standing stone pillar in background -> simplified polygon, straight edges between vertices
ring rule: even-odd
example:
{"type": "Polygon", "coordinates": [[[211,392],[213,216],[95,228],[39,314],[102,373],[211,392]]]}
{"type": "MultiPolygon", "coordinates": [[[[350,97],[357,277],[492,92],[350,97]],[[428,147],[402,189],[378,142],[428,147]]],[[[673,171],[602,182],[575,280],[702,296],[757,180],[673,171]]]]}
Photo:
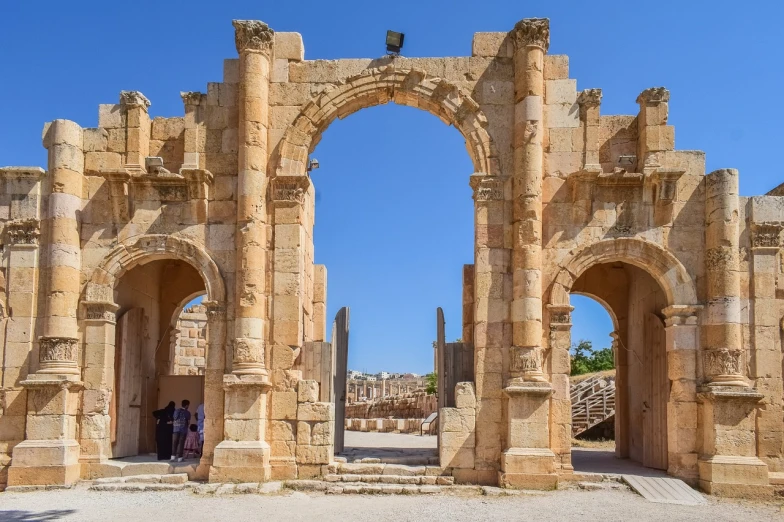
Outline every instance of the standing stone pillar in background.
{"type": "Polygon", "coordinates": [[[513,338],[509,362],[509,379],[504,390],[507,401],[507,448],[502,455],[499,482],[502,486],[535,489],[553,489],[557,483],[555,456],[550,448],[550,396],[553,390],[543,373],[542,334],[542,216],[543,138],[546,131],[543,116],[544,79],[543,72],[544,55],[549,45],[549,19],[525,19],[517,23],[510,35],[514,46],[515,96],[514,135],[513,220],[513,295],[511,314],[513,338]]]}
{"type": "Polygon", "coordinates": [[[55,120],[44,129],[44,146],[49,150],[49,163],[48,210],[44,226],[47,230],[44,246],[49,268],[42,273],[40,286],[46,292],[43,334],[39,339],[39,369],[22,383],[28,390],[28,402],[25,440],[15,447],[8,479],[8,485],[70,484],[79,479],[79,446],[76,440],[76,419],[78,403],[78,391],[82,386],[78,364],[79,342],[76,316],[80,293],[81,261],[79,213],[82,207],[82,189],[84,162],[82,129],[76,123],[66,120],[55,120]]]}
{"type": "Polygon", "coordinates": [[[721,169],[706,175],[706,246],[705,261],[707,280],[707,301],[702,330],[702,367],[705,384],[698,395],[702,433],[698,464],[700,488],[709,493],[725,496],[772,495],[767,465],[757,457],[756,439],[754,435],[757,404],[764,396],[750,386],[747,380],[741,321],[739,199],[738,171],[734,169],[721,169]]]}
{"type": "Polygon", "coordinates": [[[224,375],[225,407],[224,440],[215,447],[210,477],[211,482],[262,482],[270,479],[270,445],[265,441],[267,417],[267,393],[270,387],[265,361],[265,345],[267,317],[267,250],[268,224],[266,198],[268,181],[266,176],[270,57],[274,33],[264,22],[249,20],[234,20],[235,42],[239,57],[240,76],[239,93],[239,130],[237,209],[237,255],[233,357],[232,375],[224,375]]]}

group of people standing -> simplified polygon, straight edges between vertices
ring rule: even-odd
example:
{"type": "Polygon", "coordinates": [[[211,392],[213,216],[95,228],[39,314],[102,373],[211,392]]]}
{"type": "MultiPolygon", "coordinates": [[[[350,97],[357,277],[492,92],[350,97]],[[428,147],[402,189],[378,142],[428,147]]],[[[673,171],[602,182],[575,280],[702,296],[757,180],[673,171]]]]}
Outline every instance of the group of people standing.
{"type": "Polygon", "coordinates": [[[191,423],[190,401],[182,400],[180,408],[176,408],[175,402],[171,400],[165,408],[154,411],[153,415],[156,420],[156,436],[157,460],[168,460],[182,462],[184,458],[193,458],[201,456],[204,440],[204,404],[199,404],[195,416],[196,423],[191,423]]]}

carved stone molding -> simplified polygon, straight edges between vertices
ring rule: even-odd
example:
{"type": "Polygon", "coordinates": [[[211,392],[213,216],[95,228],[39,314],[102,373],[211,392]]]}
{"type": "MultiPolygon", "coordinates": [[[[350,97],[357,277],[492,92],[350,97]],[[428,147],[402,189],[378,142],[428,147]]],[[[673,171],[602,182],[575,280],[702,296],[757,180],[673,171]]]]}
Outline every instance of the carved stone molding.
{"type": "Polygon", "coordinates": [[[67,337],[39,337],[39,356],[40,368],[38,373],[45,374],[77,374],[78,339],[67,337]]]}
{"type": "Polygon", "coordinates": [[[40,237],[40,222],[36,219],[25,219],[23,220],[17,220],[8,222],[5,228],[8,239],[8,243],[12,245],[37,245],[40,237]]]}
{"type": "Polygon", "coordinates": [[[473,198],[475,202],[504,201],[504,179],[494,176],[472,175],[470,179],[470,185],[473,190],[473,198]]]}
{"type": "Polygon", "coordinates": [[[662,313],[665,317],[665,326],[685,326],[687,325],[694,326],[698,325],[698,313],[704,308],[700,305],[673,305],[667,307],[662,310],[662,313]]]}
{"type": "Polygon", "coordinates": [[[586,107],[599,107],[601,104],[602,94],[602,90],[598,88],[594,88],[590,89],[586,89],[582,91],[578,94],[577,101],[581,108],[586,107]]]}
{"type": "Polygon", "coordinates": [[[570,329],[572,325],[571,320],[571,313],[574,309],[574,307],[570,305],[556,305],[550,304],[546,306],[549,311],[550,323],[551,330],[566,330],[570,329]]]}
{"type": "Polygon", "coordinates": [[[208,195],[208,189],[212,186],[214,178],[210,171],[203,169],[182,168],[179,173],[185,178],[187,185],[189,199],[194,200],[200,200],[207,199],[208,195]]]}
{"type": "Polygon", "coordinates": [[[305,176],[278,176],[272,180],[270,185],[272,201],[277,204],[304,204],[305,199],[305,195],[311,184],[309,177],[305,176]]]}
{"type": "Polygon", "coordinates": [[[266,24],[257,20],[233,20],[232,23],[235,29],[235,43],[238,54],[244,51],[259,51],[267,53],[271,50],[274,38],[274,31],[266,24]]]}
{"type": "Polygon", "coordinates": [[[778,249],[781,245],[781,232],[784,227],[784,223],[772,222],[762,222],[760,223],[752,223],[751,228],[751,245],[753,249],[778,249]]]}
{"type": "Polygon", "coordinates": [[[649,88],[641,92],[636,101],[639,104],[655,104],[668,102],[670,98],[670,92],[664,87],[655,87],[649,88]]]}
{"type": "Polygon", "coordinates": [[[196,106],[200,105],[201,100],[202,96],[202,93],[197,91],[189,91],[185,92],[179,92],[185,106],[196,106]]]}
{"type": "Polygon", "coordinates": [[[521,20],[516,24],[511,32],[511,36],[515,50],[523,49],[527,46],[537,46],[543,49],[544,53],[548,51],[550,38],[549,23],[549,19],[545,18],[530,18],[521,20]]]}
{"type": "Polygon", "coordinates": [[[42,167],[28,166],[8,166],[6,167],[0,167],[0,178],[21,179],[33,179],[38,180],[42,178],[46,175],[46,171],[42,167]]]}
{"type": "Polygon", "coordinates": [[[92,321],[107,322],[114,323],[116,320],[116,312],[119,307],[117,304],[110,302],[84,302],[85,310],[85,321],[92,321]]]}
{"type": "Polygon", "coordinates": [[[146,111],[151,105],[150,101],[139,91],[121,91],[119,103],[127,108],[141,108],[146,111]]]}
{"type": "Polygon", "coordinates": [[[656,188],[656,205],[672,203],[677,197],[677,182],[685,172],[683,169],[667,169],[659,168],[649,175],[649,178],[656,188]]]}

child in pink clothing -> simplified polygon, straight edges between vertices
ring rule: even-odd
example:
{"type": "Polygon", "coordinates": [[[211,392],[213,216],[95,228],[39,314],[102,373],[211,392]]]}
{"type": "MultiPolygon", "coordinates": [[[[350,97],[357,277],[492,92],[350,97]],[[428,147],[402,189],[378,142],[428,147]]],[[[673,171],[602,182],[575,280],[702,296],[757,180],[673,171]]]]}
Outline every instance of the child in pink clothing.
{"type": "Polygon", "coordinates": [[[190,424],[188,434],[185,441],[184,450],[184,458],[194,458],[199,456],[200,443],[198,430],[196,424],[190,424]]]}

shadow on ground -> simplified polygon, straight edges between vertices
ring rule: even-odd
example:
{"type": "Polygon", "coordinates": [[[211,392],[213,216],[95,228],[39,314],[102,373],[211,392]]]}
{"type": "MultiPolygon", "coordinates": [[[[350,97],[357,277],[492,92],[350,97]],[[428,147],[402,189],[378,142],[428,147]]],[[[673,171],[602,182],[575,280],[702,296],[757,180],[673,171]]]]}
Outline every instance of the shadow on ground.
{"type": "Polygon", "coordinates": [[[77,510],[50,510],[37,512],[17,510],[0,510],[0,520],[7,522],[37,522],[59,520],[64,517],[75,514],[77,510]]]}

